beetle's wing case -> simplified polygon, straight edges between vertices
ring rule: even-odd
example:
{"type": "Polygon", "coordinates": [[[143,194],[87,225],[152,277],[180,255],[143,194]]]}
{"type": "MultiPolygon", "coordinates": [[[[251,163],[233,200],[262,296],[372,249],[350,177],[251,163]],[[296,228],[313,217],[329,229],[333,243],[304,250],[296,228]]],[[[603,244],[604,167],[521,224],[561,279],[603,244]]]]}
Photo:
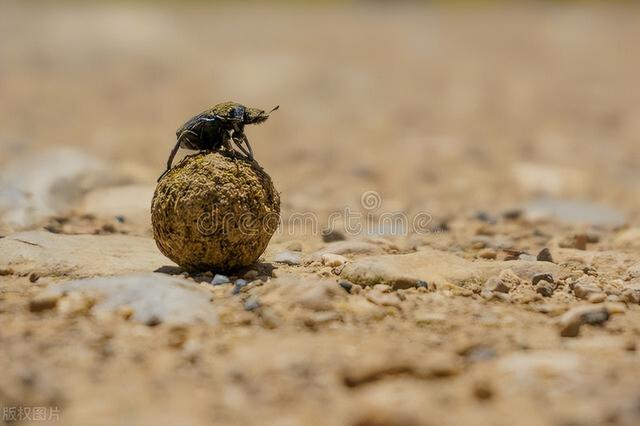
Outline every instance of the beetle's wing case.
{"type": "Polygon", "coordinates": [[[180,142],[180,146],[185,149],[195,150],[204,149],[207,144],[205,140],[207,136],[205,133],[207,131],[206,127],[215,127],[218,120],[214,114],[209,109],[191,118],[182,126],[176,131],[176,135],[180,142]]]}

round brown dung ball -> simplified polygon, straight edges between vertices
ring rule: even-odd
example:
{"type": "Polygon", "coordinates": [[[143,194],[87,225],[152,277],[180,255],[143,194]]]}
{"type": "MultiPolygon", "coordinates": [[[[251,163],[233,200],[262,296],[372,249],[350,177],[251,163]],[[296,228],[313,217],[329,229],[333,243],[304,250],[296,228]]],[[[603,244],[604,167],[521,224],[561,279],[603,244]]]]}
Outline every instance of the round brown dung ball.
{"type": "Polygon", "coordinates": [[[256,261],[263,252],[278,225],[280,210],[280,198],[268,174],[256,163],[229,152],[205,152],[186,157],[182,162],[175,166],[161,179],[156,188],[151,207],[151,215],[154,238],[158,247],[163,254],[180,266],[190,271],[213,270],[225,271],[250,265],[256,261]]]}

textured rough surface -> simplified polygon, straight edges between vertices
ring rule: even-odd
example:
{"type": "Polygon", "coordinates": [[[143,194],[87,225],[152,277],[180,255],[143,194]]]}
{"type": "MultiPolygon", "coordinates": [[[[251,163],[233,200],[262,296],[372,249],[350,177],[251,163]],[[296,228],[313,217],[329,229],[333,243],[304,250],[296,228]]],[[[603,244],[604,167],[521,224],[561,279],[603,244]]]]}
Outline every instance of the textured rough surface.
{"type": "Polygon", "coordinates": [[[397,288],[413,287],[421,280],[433,282],[437,284],[449,284],[460,285],[483,282],[491,276],[499,273],[503,270],[511,268],[518,276],[524,279],[530,279],[535,275],[541,273],[557,273],[558,267],[554,264],[547,262],[523,261],[469,261],[455,255],[431,249],[427,248],[419,252],[401,255],[390,255],[374,256],[357,260],[345,266],[340,276],[361,285],[389,284],[397,288]]]}
{"type": "Polygon", "coordinates": [[[179,265],[190,270],[228,270],[253,264],[264,251],[279,222],[280,198],[267,173],[255,163],[229,153],[212,152],[193,155],[186,158],[165,175],[157,186],[152,202],[151,212],[154,237],[160,251],[179,265]]]}
{"type": "Polygon", "coordinates": [[[95,300],[91,304],[93,313],[116,312],[123,308],[131,308],[131,319],[138,322],[155,325],[160,323],[177,324],[188,324],[198,322],[213,324],[217,323],[217,318],[214,307],[209,302],[211,298],[210,294],[197,286],[194,282],[183,279],[156,273],[146,273],[107,277],[100,277],[71,281],[52,286],[38,296],[35,300],[47,300],[54,297],[79,292],[95,300]]]}

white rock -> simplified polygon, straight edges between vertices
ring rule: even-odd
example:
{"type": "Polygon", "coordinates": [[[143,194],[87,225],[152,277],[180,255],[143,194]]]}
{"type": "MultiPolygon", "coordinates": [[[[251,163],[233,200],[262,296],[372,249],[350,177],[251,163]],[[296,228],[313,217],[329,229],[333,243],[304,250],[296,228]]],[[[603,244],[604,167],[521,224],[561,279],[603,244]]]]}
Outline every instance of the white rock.
{"type": "Polygon", "coordinates": [[[326,266],[335,267],[336,267],[340,266],[344,264],[349,260],[343,256],[335,254],[330,253],[326,253],[321,256],[322,264],[326,266]]]}
{"type": "Polygon", "coordinates": [[[150,272],[167,265],[174,266],[172,262],[163,256],[158,250],[153,239],[118,234],[110,235],[67,235],[50,233],[45,231],[29,231],[8,236],[0,240],[0,269],[11,268],[16,274],[23,275],[35,273],[41,276],[67,276],[81,278],[99,275],[113,275],[136,272],[150,272]]]}
{"type": "Polygon", "coordinates": [[[107,277],[101,277],[71,281],[60,284],[55,284],[44,291],[44,295],[63,295],[69,293],[79,292],[96,298],[97,302],[92,309],[95,314],[106,312],[114,312],[123,307],[129,307],[134,311],[131,318],[135,321],[147,324],[167,323],[172,324],[188,324],[198,322],[217,324],[217,315],[213,306],[210,302],[210,293],[201,289],[193,282],[163,274],[155,273],[145,273],[107,277]]]}
{"type": "Polygon", "coordinates": [[[230,280],[228,276],[220,274],[216,274],[213,278],[211,282],[212,285],[219,285],[223,284],[230,283],[230,280]]]}
{"type": "Polygon", "coordinates": [[[273,259],[275,262],[282,263],[289,265],[299,265],[301,262],[301,256],[297,253],[289,251],[284,251],[277,254],[273,259]]]}

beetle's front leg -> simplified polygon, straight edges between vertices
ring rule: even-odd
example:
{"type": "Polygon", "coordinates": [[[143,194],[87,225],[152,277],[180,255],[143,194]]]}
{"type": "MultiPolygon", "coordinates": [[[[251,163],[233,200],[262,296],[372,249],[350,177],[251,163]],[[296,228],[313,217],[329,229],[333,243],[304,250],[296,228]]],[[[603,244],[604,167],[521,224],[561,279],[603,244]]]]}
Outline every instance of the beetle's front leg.
{"type": "Polygon", "coordinates": [[[229,131],[224,131],[222,135],[222,147],[227,150],[233,151],[233,148],[231,144],[231,139],[232,137],[229,131]]]}
{"type": "Polygon", "coordinates": [[[252,149],[245,134],[241,132],[233,132],[232,138],[234,142],[247,158],[253,161],[254,158],[252,149]],[[242,145],[243,141],[247,148],[247,149],[242,145]]]}

